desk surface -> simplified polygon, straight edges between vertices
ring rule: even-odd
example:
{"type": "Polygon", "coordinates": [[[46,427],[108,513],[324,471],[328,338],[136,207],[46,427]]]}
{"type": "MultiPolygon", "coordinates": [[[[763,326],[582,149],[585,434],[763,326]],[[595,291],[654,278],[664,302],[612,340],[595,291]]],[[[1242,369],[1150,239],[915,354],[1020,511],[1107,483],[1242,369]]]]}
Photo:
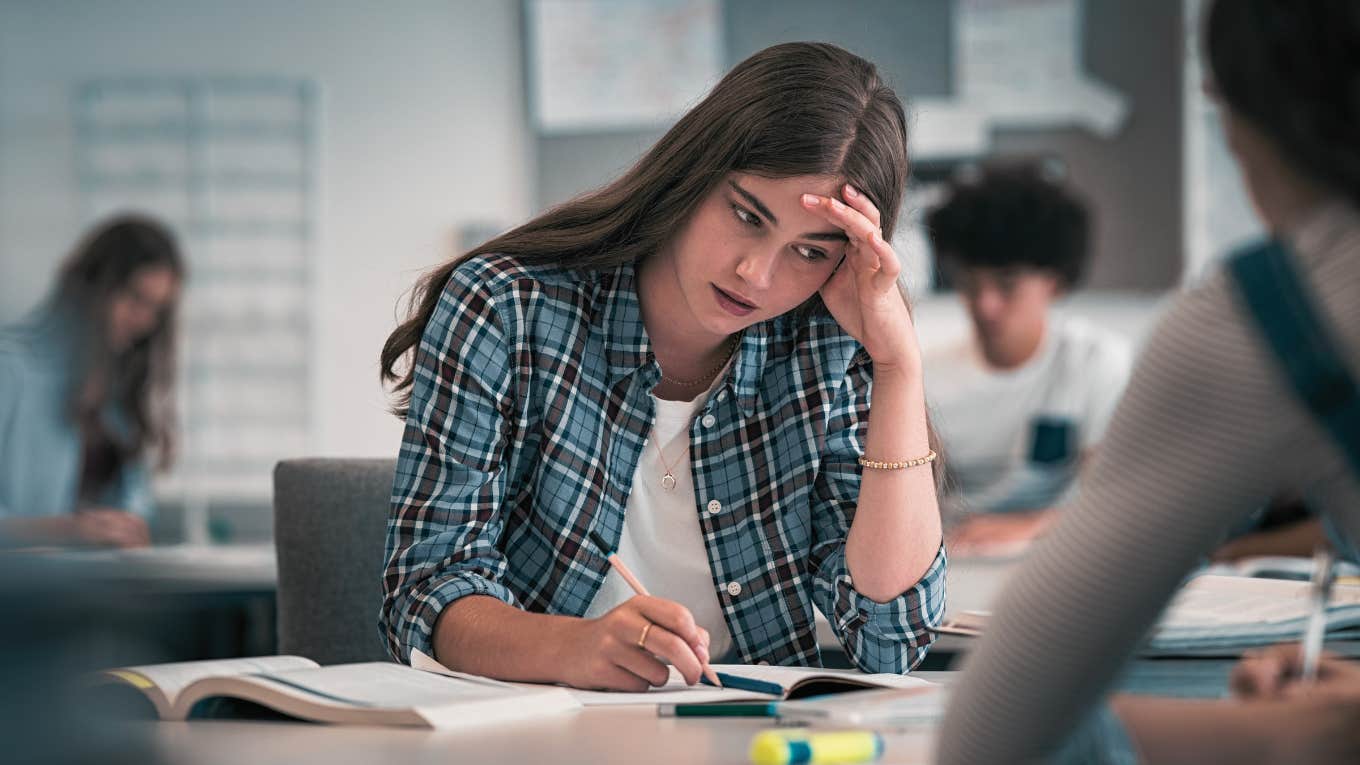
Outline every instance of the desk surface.
{"type": "MultiPolygon", "coordinates": [[[[535,765],[638,765],[657,765],[707,763],[747,763],[748,742],[759,731],[772,727],[772,721],[755,719],[690,719],[658,718],[654,707],[595,707],[576,712],[532,721],[459,731],[435,731],[389,728],[324,726],[300,723],[212,721],[147,723],[155,750],[169,763],[239,765],[243,763],[320,763],[381,762],[414,765],[424,762],[535,765]]],[[[886,735],[885,763],[929,763],[933,731],[924,729],[886,735]]]]}
{"type": "Polygon", "coordinates": [[[270,593],[277,589],[277,567],[273,543],[248,545],[173,545],[124,550],[98,550],[35,552],[33,562],[60,566],[73,576],[107,581],[132,583],[156,589],[183,592],[257,591],[270,593]]]}
{"type": "MultiPolygon", "coordinates": [[[[397,762],[407,765],[426,762],[525,763],[544,765],[583,765],[699,763],[746,763],[748,742],[755,733],[772,726],[772,721],[755,719],[695,719],[657,718],[654,707],[591,707],[578,712],[531,721],[460,731],[435,731],[391,728],[323,726],[305,723],[214,721],[140,723],[166,762],[238,765],[242,762],[304,765],[308,763],[397,762]]],[[[1123,691],[1213,698],[1223,693],[1231,660],[1156,660],[1136,662],[1122,684],[1123,691]]],[[[929,763],[934,733],[933,728],[917,728],[887,734],[884,763],[929,763]]],[[[958,675],[952,672],[921,672],[916,676],[946,684],[958,675]]]]}

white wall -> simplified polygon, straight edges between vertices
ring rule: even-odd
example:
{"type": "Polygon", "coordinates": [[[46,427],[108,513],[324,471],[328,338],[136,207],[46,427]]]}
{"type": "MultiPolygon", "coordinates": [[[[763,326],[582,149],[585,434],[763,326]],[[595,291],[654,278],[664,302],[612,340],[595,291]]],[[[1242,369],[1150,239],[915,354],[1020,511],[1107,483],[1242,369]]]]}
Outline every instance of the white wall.
{"type": "Polygon", "coordinates": [[[321,86],[320,205],[314,307],[313,453],[327,455],[394,455],[401,425],[386,413],[376,374],[376,356],[393,322],[394,303],[420,271],[448,255],[459,225],[478,220],[515,221],[530,212],[531,145],[523,117],[519,3],[472,0],[361,2],[357,0],[118,0],[0,0],[0,325],[25,313],[47,288],[56,264],[76,239],[80,223],[73,157],[71,107],[75,84],[95,76],[274,75],[311,78],[321,86]]]}

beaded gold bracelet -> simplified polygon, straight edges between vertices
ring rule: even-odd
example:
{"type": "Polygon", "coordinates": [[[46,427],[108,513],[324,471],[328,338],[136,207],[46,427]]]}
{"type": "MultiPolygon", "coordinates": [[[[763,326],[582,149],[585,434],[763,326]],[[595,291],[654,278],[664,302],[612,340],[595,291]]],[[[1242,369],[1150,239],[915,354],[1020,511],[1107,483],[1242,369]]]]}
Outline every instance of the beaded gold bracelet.
{"type": "Polygon", "coordinates": [[[862,456],[858,458],[859,465],[866,468],[890,470],[906,469],[930,463],[936,460],[938,456],[934,450],[930,450],[925,456],[904,461],[885,462],[866,459],[862,456]]]}

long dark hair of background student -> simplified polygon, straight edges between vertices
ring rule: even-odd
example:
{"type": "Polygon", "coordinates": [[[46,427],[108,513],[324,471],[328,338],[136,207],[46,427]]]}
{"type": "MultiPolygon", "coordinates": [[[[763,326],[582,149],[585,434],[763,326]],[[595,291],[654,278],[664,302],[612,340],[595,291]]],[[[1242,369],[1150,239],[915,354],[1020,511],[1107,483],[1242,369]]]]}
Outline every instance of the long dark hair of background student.
{"type": "MultiPolygon", "coordinates": [[[[417,346],[450,274],[465,259],[491,253],[513,255],[528,263],[590,269],[637,262],[665,248],[702,199],[729,173],[737,171],[774,178],[807,175],[837,176],[863,192],[881,213],[882,238],[891,242],[908,174],[904,107],[871,64],[835,46],[821,43],[788,43],[764,49],[730,71],[703,101],[688,112],[632,167],[610,184],[571,200],[427,273],[412,291],[410,316],[388,337],[381,354],[380,371],[396,397],[395,414],[405,417],[413,381],[412,364],[399,371],[400,362],[417,346]]],[[[800,311],[826,311],[816,295],[800,311]]],[[[932,430],[930,444],[940,450],[932,430]]]]}
{"type": "Polygon", "coordinates": [[[57,320],[72,342],[74,372],[69,404],[69,414],[85,435],[87,452],[103,448],[111,462],[102,469],[112,475],[120,465],[153,452],[160,467],[167,467],[173,458],[175,352],[178,320],[174,305],[161,313],[153,330],[120,351],[114,349],[105,326],[112,301],[127,291],[132,277],[145,269],[169,269],[182,284],[186,268],[175,239],[168,229],[150,218],[124,214],[100,224],[81,241],[61,267],[50,301],[50,318],[57,320]],[[111,406],[126,417],[131,428],[126,435],[108,433],[101,423],[101,414],[111,406]]]}
{"type": "Polygon", "coordinates": [[[1360,4],[1350,0],[1310,0],[1302,13],[1291,0],[1219,0],[1211,4],[1205,22],[1205,50],[1213,82],[1208,84],[1236,114],[1249,120],[1306,177],[1360,206],[1360,78],[1360,50],[1352,36],[1360,26],[1360,4]]]}

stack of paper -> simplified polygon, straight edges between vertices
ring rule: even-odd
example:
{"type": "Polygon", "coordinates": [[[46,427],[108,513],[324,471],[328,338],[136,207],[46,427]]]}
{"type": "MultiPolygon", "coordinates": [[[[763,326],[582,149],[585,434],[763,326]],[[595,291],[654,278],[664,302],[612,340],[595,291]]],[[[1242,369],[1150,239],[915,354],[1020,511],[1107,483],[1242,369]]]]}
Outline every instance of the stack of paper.
{"type": "MultiPolygon", "coordinates": [[[[1233,576],[1203,575],[1190,580],[1171,603],[1151,638],[1149,648],[1154,652],[1208,651],[1222,649],[1239,649],[1301,639],[1310,612],[1309,583],[1305,582],[1233,576]]],[[[1333,589],[1327,612],[1327,639],[1360,638],[1360,585],[1337,585],[1333,589]]]]}
{"type": "MultiPolygon", "coordinates": [[[[1310,583],[1300,581],[1205,574],[1189,580],[1166,609],[1143,651],[1144,655],[1237,655],[1244,649],[1301,639],[1310,614],[1310,583]]],[[[1337,584],[1333,588],[1327,611],[1326,640],[1360,640],[1360,585],[1337,584]]],[[[986,611],[963,611],[948,617],[938,632],[974,636],[983,634],[992,615],[986,611]]]]}

